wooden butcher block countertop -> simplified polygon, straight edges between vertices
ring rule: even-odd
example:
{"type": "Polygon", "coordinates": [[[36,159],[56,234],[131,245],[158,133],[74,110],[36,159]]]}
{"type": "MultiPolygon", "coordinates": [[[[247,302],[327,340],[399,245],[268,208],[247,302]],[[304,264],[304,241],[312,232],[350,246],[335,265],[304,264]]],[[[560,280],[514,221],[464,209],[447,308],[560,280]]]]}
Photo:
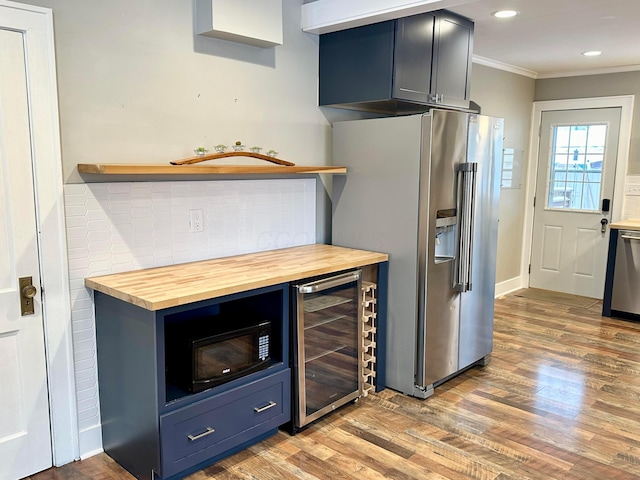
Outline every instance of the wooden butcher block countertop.
{"type": "Polygon", "coordinates": [[[621,221],[612,223],[609,228],[624,230],[640,231],[640,220],[623,220],[621,221]]]}
{"type": "Polygon", "coordinates": [[[387,261],[387,254],[320,244],[316,244],[188,263],[86,278],[85,285],[95,290],[152,311],[218,297],[313,276],[320,275],[387,261]]]}

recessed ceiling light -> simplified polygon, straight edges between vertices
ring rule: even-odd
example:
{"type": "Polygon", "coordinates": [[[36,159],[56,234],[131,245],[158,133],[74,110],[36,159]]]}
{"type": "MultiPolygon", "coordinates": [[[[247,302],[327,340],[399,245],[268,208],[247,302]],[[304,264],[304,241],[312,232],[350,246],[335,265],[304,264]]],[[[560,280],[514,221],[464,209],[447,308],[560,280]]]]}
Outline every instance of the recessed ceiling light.
{"type": "Polygon", "coordinates": [[[519,12],[518,12],[514,10],[501,10],[499,11],[493,12],[492,15],[498,18],[508,18],[516,16],[519,12]]]}
{"type": "Polygon", "coordinates": [[[582,52],[582,55],[587,56],[596,56],[601,55],[602,52],[601,51],[597,51],[593,50],[595,51],[588,51],[582,52]]]}

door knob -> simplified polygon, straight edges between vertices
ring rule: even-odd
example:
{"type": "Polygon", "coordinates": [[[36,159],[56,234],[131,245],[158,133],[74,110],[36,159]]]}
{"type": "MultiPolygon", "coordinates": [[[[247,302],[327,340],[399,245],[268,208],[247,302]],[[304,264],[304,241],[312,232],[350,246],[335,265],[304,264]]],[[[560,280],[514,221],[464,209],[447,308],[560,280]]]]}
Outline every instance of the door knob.
{"type": "Polygon", "coordinates": [[[37,289],[32,283],[32,277],[20,277],[19,280],[19,286],[21,297],[21,316],[30,315],[35,314],[34,307],[34,303],[33,299],[37,293],[37,289]]]}
{"type": "Polygon", "coordinates": [[[37,290],[33,285],[27,285],[22,288],[21,292],[22,296],[26,299],[30,299],[36,296],[37,290]]]}
{"type": "Polygon", "coordinates": [[[606,218],[602,218],[600,222],[601,224],[601,232],[604,233],[606,232],[606,227],[608,223],[608,221],[606,218]]]}

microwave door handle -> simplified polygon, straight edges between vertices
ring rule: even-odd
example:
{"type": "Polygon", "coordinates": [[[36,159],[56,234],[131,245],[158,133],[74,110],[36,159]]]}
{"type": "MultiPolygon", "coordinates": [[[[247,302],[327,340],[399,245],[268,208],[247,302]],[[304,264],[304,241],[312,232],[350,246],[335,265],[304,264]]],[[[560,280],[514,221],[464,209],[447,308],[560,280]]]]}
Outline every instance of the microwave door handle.
{"type": "Polygon", "coordinates": [[[361,270],[356,271],[322,280],[297,286],[298,291],[303,294],[314,293],[355,281],[360,280],[361,270]]]}

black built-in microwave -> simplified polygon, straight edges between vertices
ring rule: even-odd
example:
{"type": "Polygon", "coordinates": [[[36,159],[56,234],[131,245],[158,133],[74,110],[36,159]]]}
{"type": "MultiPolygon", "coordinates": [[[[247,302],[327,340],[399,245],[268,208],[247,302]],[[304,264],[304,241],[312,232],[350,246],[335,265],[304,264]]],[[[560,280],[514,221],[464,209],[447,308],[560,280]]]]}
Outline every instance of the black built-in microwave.
{"type": "Polygon", "coordinates": [[[205,320],[194,328],[187,328],[183,325],[167,331],[168,338],[165,339],[167,380],[179,387],[192,393],[203,391],[268,367],[270,363],[271,321],[264,321],[239,328],[232,326],[236,322],[215,320],[216,327],[212,328],[213,319],[205,320]]]}

